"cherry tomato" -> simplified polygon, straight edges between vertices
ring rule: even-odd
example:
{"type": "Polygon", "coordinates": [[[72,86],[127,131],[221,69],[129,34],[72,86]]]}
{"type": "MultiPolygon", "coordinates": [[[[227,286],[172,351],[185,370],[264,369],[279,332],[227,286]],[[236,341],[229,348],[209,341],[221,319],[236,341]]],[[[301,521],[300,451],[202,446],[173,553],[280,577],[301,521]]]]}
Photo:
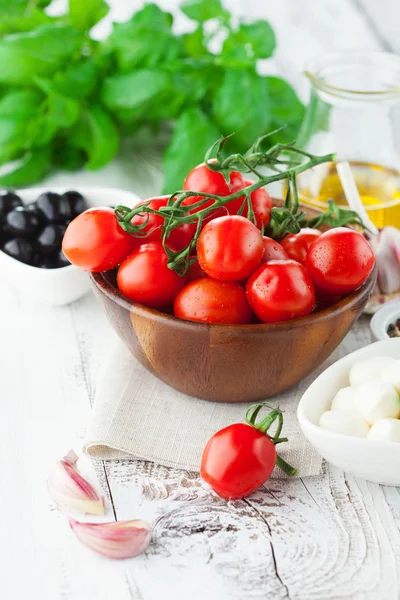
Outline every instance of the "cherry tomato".
{"type": "Polygon", "coordinates": [[[242,498],[250,494],[264,483],[270,476],[275,466],[277,455],[275,446],[271,439],[262,432],[247,424],[241,423],[236,423],[222,429],[212,436],[205,447],[201,460],[200,475],[213,489],[220,497],[229,500],[242,498]]]}
{"type": "MultiPolygon", "coordinates": [[[[140,231],[140,235],[143,235],[142,241],[147,243],[153,241],[160,241],[162,237],[162,227],[165,219],[160,215],[142,212],[136,215],[130,220],[133,225],[143,225],[143,227],[140,231]],[[145,237],[144,234],[148,234],[145,237]]],[[[137,206],[147,205],[154,210],[160,210],[160,208],[166,206],[170,195],[163,196],[152,198],[139,203],[137,206]]]]}
{"type": "Polygon", "coordinates": [[[299,238],[294,234],[287,234],[281,242],[281,246],[285,251],[290,259],[294,260],[302,264],[305,262],[308,250],[305,242],[299,238]]]}
{"type": "Polygon", "coordinates": [[[171,304],[186,282],[185,278],[168,268],[166,254],[160,242],[152,242],[139,246],[120,266],[117,276],[117,284],[122,293],[132,300],[153,308],[162,308],[171,304]]]}
{"type": "Polygon", "coordinates": [[[238,281],[250,275],[261,261],[264,249],[260,231],[248,220],[241,216],[225,216],[213,220],[207,223],[200,234],[197,244],[197,252],[200,265],[206,274],[213,278],[232,281],[238,281]]]}
{"type": "MultiPolygon", "coordinates": [[[[260,188],[252,192],[250,196],[257,226],[260,230],[267,227],[270,221],[272,206],[272,201],[268,193],[265,188],[260,188]]],[[[230,201],[227,205],[230,214],[237,214],[243,204],[245,197],[243,196],[235,200],[230,201]]],[[[254,182],[244,178],[242,189],[253,184],[254,182]]],[[[244,217],[248,217],[248,209],[246,205],[242,213],[244,217]]]]}
{"type": "Polygon", "coordinates": [[[126,232],[119,225],[113,209],[107,207],[89,209],[78,216],[69,224],[63,239],[62,248],[65,255],[72,264],[87,271],[99,272],[112,269],[119,265],[139,244],[138,239],[126,232]]]}
{"type": "Polygon", "coordinates": [[[350,293],[362,285],[368,277],[373,269],[375,263],[375,259],[372,249],[366,240],[360,233],[344,227],[340,227],[325,232],[312,244],[308,252],[305,265],[313,281],[317,288],[331,294],[338,295],[350,293]]]}
{"type": "Polygon", "coordinates": [[[197,227],[195,223],[184,223],[172,229],[167,239],[166,244],[173,247],[177,251],[181,250],[187,247],[190,243],[196,231],[197,227]]]}
{"type": "Polygon", "coordinates": [[[209,278],[202,278],[191,282],[181,290],[174,302],[174,313],[177,317],[188,320],[211,323],[240,324],[250,323],[252,317],[252,313],[247,301],[245,290],[238,284],[234,282],[222,281],[209,278]]]}
{"type": "MultiPolygon", "coordinates": [[[[193,169],[187,176],[184,182],[183,190],[188,190],[208,193],[222,196],[226,196],[242,188],[243,182],[242,175],[238,172],[232,172],[230,175],[230,184],[228,185],[222,173],[214,171],[208,168],[206,164],[202,163],[193,169]]],[[[203,196],[194,196],[185,199],[181,204],[185,206],[195,204],[201,200],[203,196]]],[[[227,214],[228,208],[221,208],[214,211],[209,215],[207,220],[227,214]]],[[[196,212],[213,204],[214,200],[210,199],[209,201],[205,202],[201,208],[195,208],[192,212],[196,212]]]]}
{"type": "Polygon", "coordinates": [[[201,278],[207,277],[207,276],[201,268],[198,262],[198,260],[191,265],[190,266],[187,275],[188,281],[194,281],[201,278]]]}
{"type": "Polygon", "coordinates": [[[273,239],[263,235],[262,239],[264,248],[264,253],[262,258],[262,262],[268,262],[272,260],[286,260],[289,258],[283,247],[279,243],[273,239]]]}
{"type": "Polygon", "coordinates": [[[297,239],[299,239],[305,243],[307,250],[308,250],[314,241],[319,238],[322,234],[320,230],[312,228],[306,227],[299,230],[301,231],[294,235],[296,235],[297,239]]]}
{"type": "Polygon", "coordinates": [[[315,302],[315,291],[310,277],[304,266],[293,260],[274,261],[261,265],[249,278],[246,289],[248,302],[255,313],[264,323],[285,321],[304,316],[312,312],[315,302]]]}

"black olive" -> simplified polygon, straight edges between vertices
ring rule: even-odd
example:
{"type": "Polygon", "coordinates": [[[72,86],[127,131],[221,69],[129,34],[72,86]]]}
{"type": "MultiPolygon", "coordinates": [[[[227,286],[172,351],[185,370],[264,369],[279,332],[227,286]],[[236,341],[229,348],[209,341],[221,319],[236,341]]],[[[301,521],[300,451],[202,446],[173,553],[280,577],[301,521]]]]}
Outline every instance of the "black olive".
{"type": "Polygon", "coordinates": [[[51,256],[46,256],[36,255],[35,257],[34,266],[44,269],[52,269],[56,268],[55,259],[51,256]]]}
{"type": "Polygon", "coordinates": [[[36,215],[39,220],[43,225],[45,224],[45,220],[42,212],[38,209],[37,204],[36,202],[32,202],[30,203],[25,205],[25,208],[30,212],[36,215]]]}
{"type": "Polygon", "coordinates": [[[47,192],[40,195],[36,202],[38,209],[42,214],[46,222],[62,224],[71,219],[72,217],[72,212],[70,204],[67,198],[59,195],[59,194],[51,192],[47,192]]]}
{"type": "Polygon", "coordinates": [[[6,216],[10,211],[19,206],[22,206],[22,202],[18,195],[13,192],[9,191],[0,192],[0,220],[6,216]]]}
{"type": "Polygon", "coordinates": [[[5,232],[20,237],[28,238],[33,237],[40,227],[40,222],[37,216],[31,211],[20,205],[19,207],[15,208],[7,214],[3,228],[5,232]]]}
{"type": "Polygon", "coordinates": [[[63,237],[66,229],[65,225],[50,224],[46,225],[37,238],[35,244],[35,248],[40,254],[45,255],[49,255],[54,253],[60,250],[62,242],[63,237]]]}
{"type": "Polygon", "coordinates": [[[28,264],[32,264],[33,260],[33,247],[30,241],[22,238],[14,238],[5,243],[2,249],[6,253],[12,257],[24,263],[28,264]]]}
{"type": "Polygon", "coordinates": [[[68,266],[72,265],[71,264],[69,260],[68,260],[61,250],[60,250],[58,254],[57,253],[54,259],[55,261],[55,266],[58,268],[68,266]]]}
{"type": "Polygon", "coordinates": [[[66,191],[62,197],[67,199],[71,208],[73,218],[76,217],[87,209],[86,201],[80,193],[75,191],[66,191]]]}

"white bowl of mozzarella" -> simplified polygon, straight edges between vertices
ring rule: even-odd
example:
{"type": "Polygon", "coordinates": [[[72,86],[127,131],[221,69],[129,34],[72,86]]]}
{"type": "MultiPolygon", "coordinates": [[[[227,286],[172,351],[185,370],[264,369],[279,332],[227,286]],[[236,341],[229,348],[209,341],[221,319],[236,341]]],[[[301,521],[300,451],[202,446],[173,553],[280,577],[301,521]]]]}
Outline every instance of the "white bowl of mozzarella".
{"type": "Polygon", "coordinates": [[[298,406],[298,419],[304,435],[326,460],[336,466],[374,483],[389,485],[400,486],[400,338],[394,338],[372,344],[350,354],[333,364],[320,375],[306,391],[298,406]]]}

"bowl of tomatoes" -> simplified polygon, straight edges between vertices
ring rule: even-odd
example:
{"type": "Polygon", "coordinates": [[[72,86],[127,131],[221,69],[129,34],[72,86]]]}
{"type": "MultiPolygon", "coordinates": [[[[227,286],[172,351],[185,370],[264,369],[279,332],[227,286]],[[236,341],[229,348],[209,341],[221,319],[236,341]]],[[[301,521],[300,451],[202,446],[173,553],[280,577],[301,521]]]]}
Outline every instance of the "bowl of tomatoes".
{"type": "MultiPolygon", "coordinates": [[[[375,259],[369,244],[361,233],[346,227],[330,228],[317,211],[281,200],[272,200],[262,184],[244,179],[240,172],[221,173],[213,170],[215,164],[203,163],[189,173],[181,192],[144,201],[134,207],[98,208],[86,211],[69,225],[63,240],[63,251],[72,263],[90,272],[93,286],[113,326],[136,359],[151,372],[170,386],[193,397],[222,402],[255,401],[273,396],[297,383],[325,360],[337,347],[363,310],[375,283],[375,259]],[[287,222],[297,233],[284,233],[287,222]]],[[[337,214],[343,222],[343,211],[337,214]]]]}

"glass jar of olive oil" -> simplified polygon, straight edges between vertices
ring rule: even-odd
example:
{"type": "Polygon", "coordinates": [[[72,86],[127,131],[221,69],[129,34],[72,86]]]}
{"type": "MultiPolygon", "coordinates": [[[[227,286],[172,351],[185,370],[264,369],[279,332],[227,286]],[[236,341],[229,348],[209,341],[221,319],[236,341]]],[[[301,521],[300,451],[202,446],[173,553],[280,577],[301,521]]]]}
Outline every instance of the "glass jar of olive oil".
{"type": "MultiPolygon", "coordinates": [[[[306,73],[312,85],[310,100],[297,142],[299,147],[316,154],[335,153],[335,161],[348,160],[361,197],[370,218],[378,228],[389,225],[400,227],[400,57],[389,53],[352,51],[328,53],[308,66],[306,73]]],[[[347,205],[335,162],[316,167],[298,177],[298,189],[303,203],[325,208],[328,199],[332,197],[337,204],[347,205]]]]}

